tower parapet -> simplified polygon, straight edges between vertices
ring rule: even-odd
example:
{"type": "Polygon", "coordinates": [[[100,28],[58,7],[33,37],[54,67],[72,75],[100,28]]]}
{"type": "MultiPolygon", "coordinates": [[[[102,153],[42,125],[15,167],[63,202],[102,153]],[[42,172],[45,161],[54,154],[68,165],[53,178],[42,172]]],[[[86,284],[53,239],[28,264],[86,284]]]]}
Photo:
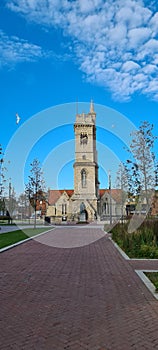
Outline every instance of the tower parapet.
{"type": "Polygon", "coordinates": [[[75,126],[77,124],[82,124],[84,123],[85,125],[90,124],[95,125],[96,119],[96,114],[94,110],[94,104],[92,100],[91,101],[90,105],[90,109],[89,113],[84,113],[84,112],[80,114],[77,113],[76,116],[76,121],[74,125],[75,126]]]}

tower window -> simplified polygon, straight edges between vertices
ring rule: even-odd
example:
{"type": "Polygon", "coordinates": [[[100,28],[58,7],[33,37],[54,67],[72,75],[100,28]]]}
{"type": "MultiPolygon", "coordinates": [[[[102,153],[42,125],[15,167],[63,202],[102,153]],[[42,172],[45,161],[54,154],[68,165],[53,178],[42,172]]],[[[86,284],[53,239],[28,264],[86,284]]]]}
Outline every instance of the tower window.
{"type": "Polygon", "coordinates": [[[85,160],[86,159],[86,155],[83,155],[82,158],[83,159],[85,160]]]}
{"type": "Polygon", "coordinates": [[[80,144],[87,144],[88,142],[88,137],[87,133],[81,133],[80,136],[80,144]]]}
{"type": "Polygon", "coordinates": [[[82,188],[86,187],[87,179],[87,175],[85,170],[84,168],[81,172],[81,180],[82,188]]]}

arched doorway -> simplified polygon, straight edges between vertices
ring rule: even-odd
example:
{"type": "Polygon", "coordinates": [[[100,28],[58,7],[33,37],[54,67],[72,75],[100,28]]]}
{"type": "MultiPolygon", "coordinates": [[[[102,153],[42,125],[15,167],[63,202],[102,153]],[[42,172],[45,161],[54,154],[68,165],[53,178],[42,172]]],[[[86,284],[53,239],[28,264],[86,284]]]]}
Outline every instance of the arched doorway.
{"type": "Polygon", "coordinates": [[[84,203],[82,202],[80,205],[80,212],[79,221],[86,222],[88,219],[88,214],[84,203]]]}

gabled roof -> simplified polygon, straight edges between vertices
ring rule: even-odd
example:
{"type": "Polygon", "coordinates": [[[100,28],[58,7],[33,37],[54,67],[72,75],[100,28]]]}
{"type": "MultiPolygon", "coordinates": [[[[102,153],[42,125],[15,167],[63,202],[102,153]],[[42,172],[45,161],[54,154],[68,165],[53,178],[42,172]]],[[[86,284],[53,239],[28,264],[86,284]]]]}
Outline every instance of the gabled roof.
{"type": "MultiPolygon", "coordinates": [[[[120,189],[111,189],[111,196],[113,200],[114,198],[115,202],[120,203],[121,203],[122,199],[122,190],[120,189]]],[[[101,198],[104,194],[108,193],[106,194],[110,195],[110,189],[100,189],[100,191],[99,191],[101,198]]]]}
{"type": "MultiPolygon", "coordinates": [[[[54,205],[58,200],[64,192],[66,192],[70,199],[74,192],[74,190],[70,189],[63,189],[61,190],[49,190],[49,192],[48,201],[49,205],[54,205]]],[[[111,189],[111,195],[114,200],[119,203],[122,199],[122,190],[120,189],[111,189]]],[[[101,198],[105,193],[110,194],[110,190],[108,189],[100,189],[99,192],[101,198]]]]}
{"type": "Polygon", "coordinates": [[[101,198],[104,194],[106,190],[104,189],[99,189],[99,194],[101,198]]]}
{"type": "Polygon", "coordinates": [[[74,190],[69,190],[63,189],[65,190],[49,190],[48,203],[51,205],[55,204],[57,201],[65,191],[70,198],[74,192],[74,190]]]}

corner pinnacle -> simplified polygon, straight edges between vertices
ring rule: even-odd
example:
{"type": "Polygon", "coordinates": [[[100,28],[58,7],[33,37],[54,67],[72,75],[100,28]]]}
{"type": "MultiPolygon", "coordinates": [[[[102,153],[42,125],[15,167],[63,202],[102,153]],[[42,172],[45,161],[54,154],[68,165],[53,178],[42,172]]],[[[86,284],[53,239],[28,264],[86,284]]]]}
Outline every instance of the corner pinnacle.
{"type": "Polygon", "coordinates": [[[94,104],[92,99],[91,98],[90,107],[90,113],[95,113],[94,110],[94,104]]]}

